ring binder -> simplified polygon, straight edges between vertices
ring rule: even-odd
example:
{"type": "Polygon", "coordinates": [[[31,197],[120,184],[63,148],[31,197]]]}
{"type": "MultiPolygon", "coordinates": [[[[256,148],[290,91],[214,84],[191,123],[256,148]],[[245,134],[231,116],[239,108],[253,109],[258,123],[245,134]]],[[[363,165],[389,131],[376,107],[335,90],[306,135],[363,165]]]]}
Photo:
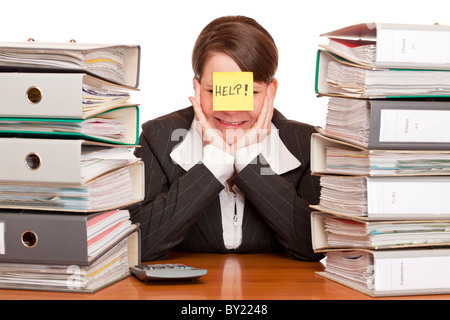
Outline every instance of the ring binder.
{"type": "Polygon", "coordinates": [[[33,104],[37,104],[41,102],[42,98],[42,90],[38,87],[34,86],[30,86],[26,92],[26,97],[29,103],[33,104]]]}
{"type": "Polygon", "coordinates": [[[131,222],[129,212],[123,208],[142,201],[145,189],[144,176],[144,163],[132,153],[138,142],[139,106],[129,102],[129,90],[139,90],[140,45],[82,44],[73,39],[62,43],[42,43],[30,37],[25,43],[0,43],[2,54],[0,65],[0,94],[3,98],[0,110],[0,147],[2,151],[1,166],[5,168],[0,175],[0,288],[14,289],[80,292],[92,293],[129,276],[131,267],[140,263],[141,259],[139,226],[131,222]],[[8,128],[16,128],[14,133],[8,128]]]}
{"type": "Polygon", "coordinates": [[[21,241],[23,245],[27,248],[35,248],[38,243],[38,238],[37,234],[33,231],[26,231],[22,233],[21,237],[21,241]]]}
{"type": "Polygon", "coordinates": [[[20,70],[26,72],[34,71],[57,72],[75,72],[79,73],[84,72],[104,80],[120,85],[126,86],[135,89],[139,87],[141,49],[139,45],[80,43],[75,41],[56,43],[35,41],[33,38],[29,38],[27,42],[0,42],[0,48],[3,54],[0,58],[0,69],[3,71],[15,71],[20,70]]]}
{"type": "Polygon", "coordinates": [[[28,169],[33,171],[39,169],[41,165],[41,159],[39,155],[35,153],[29,153],[25,158],[25,164],[28,169]]]}

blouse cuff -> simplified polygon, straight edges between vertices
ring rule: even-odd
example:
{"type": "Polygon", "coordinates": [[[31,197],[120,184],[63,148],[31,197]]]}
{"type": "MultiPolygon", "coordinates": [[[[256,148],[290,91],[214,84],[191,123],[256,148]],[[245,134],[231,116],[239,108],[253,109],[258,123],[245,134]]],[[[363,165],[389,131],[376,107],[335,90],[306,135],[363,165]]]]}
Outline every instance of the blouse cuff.
{"type": "Polygon", "coordinates": [[[224,186],[226,182],[233,175],[234,171],[234,160],[235,160],[233,156],[214,146],[215,145],[208,144],[203,147],[203,151],[202,162],[224,186]]]}
{"type": "Polygon", "coordinates": [[[259,143],[255,144],[253,144],[237,150],[235,153],[235,166],[237,173],[238,173],[250,163],[255,160],[258,155],[263,151],[263,146],[259,143]]]}

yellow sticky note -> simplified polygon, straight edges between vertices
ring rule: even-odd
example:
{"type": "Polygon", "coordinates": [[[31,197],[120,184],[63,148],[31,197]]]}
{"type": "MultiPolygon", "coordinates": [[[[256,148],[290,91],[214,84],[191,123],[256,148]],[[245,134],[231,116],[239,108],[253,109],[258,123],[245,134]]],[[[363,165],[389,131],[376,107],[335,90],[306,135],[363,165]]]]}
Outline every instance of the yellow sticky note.
{"type": "Polygon", "coordinates": [[[253,72],[213,72],[213,111],[253,111],[253,72]]]}

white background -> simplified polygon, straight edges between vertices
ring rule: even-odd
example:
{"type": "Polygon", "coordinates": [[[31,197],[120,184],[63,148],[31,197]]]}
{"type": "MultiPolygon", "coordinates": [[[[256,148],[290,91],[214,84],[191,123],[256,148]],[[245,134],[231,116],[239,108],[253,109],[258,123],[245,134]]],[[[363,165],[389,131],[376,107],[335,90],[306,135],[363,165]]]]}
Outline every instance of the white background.
{"type": "Polygon", "coordinates": [[[239,14],[253,17],[272,34],[280,52],[279,68],[276,76],[280,85],[274,105],[288,118],[316,125],[323,126],[326,114],[327,98],[317,98],[314,89],[315,61],[318,44],[325,40],[318,38],[320,34],[352,24],[371,22],[426,24],[440,23],[450,25],[449,0],[430,0],[426,1],[406,0],[378,0],[374,1],[352,0],[295,1],[291,0],[176,0],[172,1],[134,0],[99,0],[55,1],[51,0],[29,1],[2,1],[0,25],[0,41],[25,41],[30,37],[43,42],[64,42],[73,39],[79,42],[138,44],[142,47],[141,63],[140,92],[133,94],[133,102],[140,103],[141,123],[154,118],[190,105],[188,97],[193,94],[192,84],[191,53],[194,42],[205,25],[216,17],[239,14]]]}

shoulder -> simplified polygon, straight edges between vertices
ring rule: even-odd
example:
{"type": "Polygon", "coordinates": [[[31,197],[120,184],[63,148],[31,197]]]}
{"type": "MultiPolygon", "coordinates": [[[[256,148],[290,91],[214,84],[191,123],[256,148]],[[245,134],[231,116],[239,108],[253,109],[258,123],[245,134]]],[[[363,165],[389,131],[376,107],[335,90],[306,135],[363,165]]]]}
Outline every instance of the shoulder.
{"type": "Polygon", "coordinates": [[[312,133],[317,132],[316,127],[309,124],[285,118],[279,111],[275,109],[272,120],[273,123],[277,128],[280,132],[284,132],[288,134],[293,134],[296,136],[302,136],[309,137],[312,133]]]}
{"type": "Polygon", "coordinates": [[[275,109],[274,114],[272,121],[276,127],[280,138],[291,153],[303,164],[309,163],[310,151],[311,135],[317,131],[316,127],[305,123],[293,120],[286,119],[281,113],[276,110],[275,109]]]}

